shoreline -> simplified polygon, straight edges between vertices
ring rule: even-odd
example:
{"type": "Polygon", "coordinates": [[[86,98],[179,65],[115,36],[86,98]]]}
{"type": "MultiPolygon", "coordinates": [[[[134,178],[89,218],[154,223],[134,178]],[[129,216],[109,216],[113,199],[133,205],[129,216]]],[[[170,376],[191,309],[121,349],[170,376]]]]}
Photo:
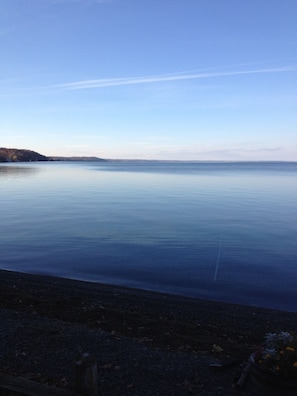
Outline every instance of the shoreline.
{"type": "Polygon", "coordinates": [[[111,282],[95,281],[76,278],[61,277],[56,275],[52,275],[26,272],[21,272],[17,270],[0,269],[0,276],[5,282],[15,277],[23,279],[27,282],[31,281],[35,284],[38,279],[44,282],[54,283],[63,287],[67,285],[70,287],[71,283],[79,288],[82,286],[87,287],[91,290],[92,286],[96,287],[101,290],[110,291],[118,290],[118,292],[126,294],[136,294],[140,296],[163,296],[168,298],[180,300],[180,302],[192,301],[226,305],[241,307],[244,307],[256,310],[258,309],[263,310],[297,314],[297,306],[296,310],[288,308],[287,309],[279,307],[269,306],[263,306],[255,304],[251,304],[242,302],[237,303],[231,300],[222,300],[210,297],[195,296],[190,294],[180,294],[164,290],[136,287],[122,284],[115,284],[111,282]]]}
{"type": "MultiPolygon", "coordinates": [[[[241,336],[247,339],[250,346],[260,343],[267,332],[294,331],[297,327],[297,313],[292,312],[189,297],[112,285],[40,275],[36,275],[4,270],[0,270],[0,307],[13,310],[33,313],[38,315],[74,323],[81,323],[90,326],[98,326],[105,331],[116,331],[126,336],[139,337],[143,336],[149,337],[149,328],[144,328],[141,333],[137,329],[144,323],[154,322],[154,344],[162,346],[163,342],[158,335],[158,331],[164,331],[179,322],[180,329],[179,333],[190,333],[192,338],[199,328],[199,335],[191,347],[195,350],[201,348],[206,333],[209,340],[205,342],[210,351],[214,342],[224,344],[227,337],[221,337],[221,326],[225,325],[225,330],[232,339],[239,341],[241,336]]],[[[167,337],[166,342],[178,344],[176,340],[167,337]]],[[[243,349],[238,346],[234,349],[243,349]]]]}
{"type": "MultiPolygon", "coordinates": [[[[60,387],[71,388],[72,376],[72,364],[78,353],[92,348],[97,358],[102,395],[151,395],[164,394],[185,395],[184,380],[193,383],[199,365],[199,377],[204,389],[199,389],[199,395],[233,395],[232,381],[238,366],[217,374],[208,369],[209,362],[226,361],[245,361],[260,343],[267,332],[294,331],[297,327],[297,313],[191,298],[161,293],[67,279],[0,270],[0,305],[1,319],[0,340],[4,346],[0,360],[0,373],[24,377],[30,373],[32,379],[40,383],[46,376],[47,383],[60,387]],[[148,371],[153,378],[153,383],[146,377],[148,371]]],[[[250,384],[243,395],[256,395],[250,384]]]]}

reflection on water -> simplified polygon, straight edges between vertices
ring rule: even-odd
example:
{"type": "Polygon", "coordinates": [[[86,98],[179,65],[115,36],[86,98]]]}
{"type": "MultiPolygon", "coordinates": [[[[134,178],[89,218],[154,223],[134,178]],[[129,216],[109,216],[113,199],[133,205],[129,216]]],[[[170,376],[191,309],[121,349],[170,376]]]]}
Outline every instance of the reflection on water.
{"type": "Polygon", "coordinates": [[[0,268],[117,284],[193,296],[297,311],[296,293],[297,271],[297,223],[297,163],[231,164],[136,162],[115,161],[100,163],[47,163],[11,164],[0,166],[0,268]]]}
{"type": "Polygon", "coordinates": [[[16,165],[11,166],[7,165],[0,165],[0,177],[20,177],[25,176],[39,172],[39,171],[38,167],[35,167],[16,165]]]}

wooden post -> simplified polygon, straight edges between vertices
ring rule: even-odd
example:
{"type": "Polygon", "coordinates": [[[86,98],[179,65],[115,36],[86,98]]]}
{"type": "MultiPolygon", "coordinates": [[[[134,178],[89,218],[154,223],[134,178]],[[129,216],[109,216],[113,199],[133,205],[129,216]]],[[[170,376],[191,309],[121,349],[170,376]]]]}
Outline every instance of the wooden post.
{"type": "Polygon", "coordinates": [[[97,364],[94,357],[88,353],[84,353],[75,363],[75,391],[79,394],[86,396],[97,396],[97,364]]]}

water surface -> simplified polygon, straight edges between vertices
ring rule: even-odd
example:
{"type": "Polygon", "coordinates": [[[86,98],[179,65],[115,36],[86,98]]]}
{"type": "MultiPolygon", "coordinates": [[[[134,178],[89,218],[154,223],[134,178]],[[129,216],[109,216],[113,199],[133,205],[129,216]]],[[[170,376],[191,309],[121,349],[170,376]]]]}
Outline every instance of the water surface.
{"type": "Polygon", "coordinates": [[[64,162],[4,164],[0,166],[0,213],[1,217],[0,240],[0,267],[5,269],[101,282],[167,292],[190,296],[297,311],[296,292],[297,270],[297,163],[215,163],[143,161],[109,161],[105,162],[64,162]]]}

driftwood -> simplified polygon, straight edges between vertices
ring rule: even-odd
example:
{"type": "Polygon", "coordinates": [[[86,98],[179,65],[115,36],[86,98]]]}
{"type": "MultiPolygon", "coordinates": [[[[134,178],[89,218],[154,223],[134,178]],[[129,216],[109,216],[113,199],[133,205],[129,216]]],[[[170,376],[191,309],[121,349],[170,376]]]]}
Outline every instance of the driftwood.
{"type": "Polygon", "coordinates": [[[97,396],[97,364],[93,356],[88,353],[84,353],[75,363],[75,390],[78,394],[86,396],[97,396]]]}
{"type": "Polygon", "coordinates": [[[11,393],[16,393],[20,395],[29,396],[77,396],[77,394],[66,390],[53,387],[47,385],[32,381],[19,377],[15,377],[0,373],[0,394],[3,395],[11,393]]]}
{"type": "Polygon", "coordinates": [[[53,387],[40,383],[28,380],[21,377],[15,377],[0,373],[0,394],[18,393],[18,395],[29,396],[97,396],[97,364],[94,358],[90,354],[86,353],[81,356],[81,358],[75,362],[75,388],[74,392],[69,391],[62,389],[53,387]]]}
{"type": "Polygon", "coordinates": [[[241,374],[241,375],[238,381],[236,382],[235,387],[236,388],[240,389],[243,388],[246,382],[250,372],[251,368],[250,360],[242,371],[241,374]]]}

